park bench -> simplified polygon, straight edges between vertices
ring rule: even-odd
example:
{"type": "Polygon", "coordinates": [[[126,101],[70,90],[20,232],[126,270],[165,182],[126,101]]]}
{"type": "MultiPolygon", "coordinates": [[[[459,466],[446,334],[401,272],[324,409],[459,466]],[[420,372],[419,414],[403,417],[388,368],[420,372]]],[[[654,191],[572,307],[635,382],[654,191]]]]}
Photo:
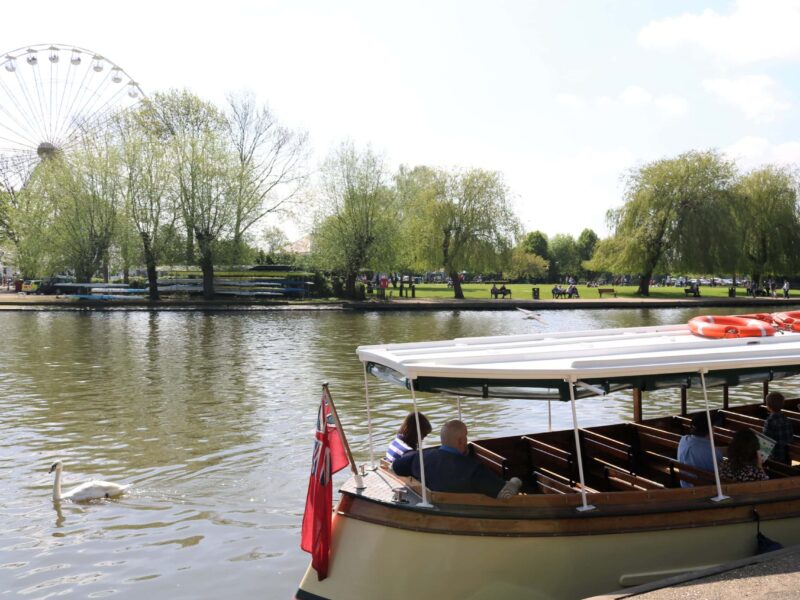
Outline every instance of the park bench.
{"type": "Polygon", "coordinates": [[[509,289],[491,289],[490,294],[493,298],[497,299],[499,297],[505,298],[507,295],[510,299],[512,296],[512,291],[509,289]]]}
{"type": "Polygon", "coordinates": [[[695,297],[699,297],[701,296],[700,289],[699,287],[686,287],[688,288],[684,288],[684,292],[686,296],[687,296],[691,295],[695,297]]]}
{"type": "Polygon", "coordinates": [[[598,288],[598,293],[600,298],[602,298],[604,294],[612,294],[616,299],[617,295],[616,292],[614,288],[598,288]]]}

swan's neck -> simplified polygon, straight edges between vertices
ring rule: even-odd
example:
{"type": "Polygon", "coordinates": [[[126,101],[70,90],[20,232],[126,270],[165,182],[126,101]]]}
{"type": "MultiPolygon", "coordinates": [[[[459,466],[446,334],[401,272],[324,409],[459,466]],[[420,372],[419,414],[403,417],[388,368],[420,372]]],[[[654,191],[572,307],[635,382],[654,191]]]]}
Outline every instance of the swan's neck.
{"type": "Polygon", "coordinates": [[[62,468],[58,467],[56,470],[53,491],[53,501],[58,502],[61,500],[61,482],[62,468]]]}

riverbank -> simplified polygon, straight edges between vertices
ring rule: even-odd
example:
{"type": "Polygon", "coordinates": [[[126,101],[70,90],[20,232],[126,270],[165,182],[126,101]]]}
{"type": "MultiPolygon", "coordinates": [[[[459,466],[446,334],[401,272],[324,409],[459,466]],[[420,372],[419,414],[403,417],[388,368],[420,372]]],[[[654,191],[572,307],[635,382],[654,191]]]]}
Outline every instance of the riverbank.
{"type": "Polygon", "coordinates": [[[169,298],[154,303],[146,299],[90,300],[58,296],[17,294],[12,292],[0,293],[0,310],[121,310],[176,311],[199,310],[208,311],[289,310],[417,311],[442,310],[489,311],[502,311],[520,308],[528,310],[621,309],[650,308],[683,308],[698,307],[721,308],[746,312],[752,312],[784,306],[797,302],[797,298],[784,299],[780,298],[739,296],[734,298],[722,297],[704,297],[642,298],[636,297],[559,299],[555,300],[475,299],[456,300],[451,298],[395,298],[384,301],[375,300],[355,301],[336,299],[290,300],[266,300],[247,298],[223,298],[207,300],[197,297],[169,298]]]}

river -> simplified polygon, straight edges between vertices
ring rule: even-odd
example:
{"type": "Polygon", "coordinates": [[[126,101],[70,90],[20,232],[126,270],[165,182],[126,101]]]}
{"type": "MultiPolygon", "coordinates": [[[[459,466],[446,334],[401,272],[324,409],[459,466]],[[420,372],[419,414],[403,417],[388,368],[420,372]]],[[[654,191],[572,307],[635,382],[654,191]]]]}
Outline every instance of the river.
{"type": "MultiPolygon", "coordinates": [[[[292,598],[309,558],[299,548],[299,530],[307,487],[314,425],[322,381],[328,381],[357,460],[369,460],[362,370],[353,350],[360,344],[683,322],[702,311],[679,309],[541,311],[541,321],[527,320],[518,312],[472,312],[354,313],[337,311],[171,312],[73,312],[41,311],[0,313],[0,383],[0,593],[1,597],[35,599],[57,596],[75,598],[292,598]],[[64,462],[65,488],[95,477],[132,485],[130,491],[119,500],[53,505],[50,466],[58,458],[64,462]]],[[[547,428],[547,410],[544,402],[465,400],[462,409],[472,437],[537,431],[547,428]]],[[[370,387],[378,452],[382,452],[411,403],[404,390],[373,380],[370,387]]],[[[628,395],[579,402],[581,426],[630,418],[631,409],[628,395]]],[[[423,396],[420,406],[436,426],[454,415],[454,404],[423,396]]],[[[679,401],[673,391],[649,396],[644,416],[674,411],[679,401]]],[[[571,427],[569,407],[553,403],[554,427],[571,427]]],[[[737,392],[735,401],[756,398],[759,387],[737,392]]]]}

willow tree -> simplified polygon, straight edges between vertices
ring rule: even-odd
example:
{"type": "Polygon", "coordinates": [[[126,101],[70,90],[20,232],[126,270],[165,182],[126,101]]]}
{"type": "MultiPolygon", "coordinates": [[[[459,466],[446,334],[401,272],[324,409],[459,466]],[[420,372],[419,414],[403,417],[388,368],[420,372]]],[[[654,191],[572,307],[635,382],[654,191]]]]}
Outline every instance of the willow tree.
{"type": "Polygon", "coordinates": [[[793,173],[787,169],[774,166],[767,166],[751,172],[741,178],[736,186],[737,200],[737,216],[739,224],[743,266],[750,274],[753,281],[758,282],[764,273],[783,274],[794,272],[798,265],[797,255],[800,250],[800,219],[797,202],[797,181],[793,173]]]}
{"type": "Polygon", "coordinates": [[[79,146],[70,153],[69,157],[57,156],[43,161],[41,167],[45,167],[43,182],[48,196],[54,207],[51,242],[62,258],[64,266],[72,268],[78,282],[90,282],[92,277],[107,264],[109,252],[118,222],[118,210],[121,204],[122,192],[119,152],[110,133],[105,131],[92,136],[83,137],[79,146]]]}
{"type": "Polygon", "coordinates": [[[176,185],[172,170],[173,166],[168,146],[151,126],[152,121],[148,116],[149,108],[146,104],[141,111],[119,115],[115,122],[118,131],[121,153],[121,162],[124,168],[124,207],[126,220],[135,230],[139,239],[147,273],[150,299],[154,301],[159,300],[157,267],[172,239],[177,213],[177,200],[176,185]]]}
{"type": "Polygon", "coordinates": [[[349,297],[355,297],[355,282],[360,270],[369,267],[376,269],[390,261],[395,241],[393,233],[397,225],[398,214],[393,191],[388,186],[388,178],[382,158],[368,148],[360,152],[350,143],[344,143],[327,158],[321,169],[321,183],[313,239],[313,250],[330,268],[344,276],[345,284],[345,294],[349,297]]]}
{"type": "Polygon", "coordinates": [[[599,244],[597,256],[585,266],[594,270],[606,270],[617,273],[638,273],[641,280],[636,294],[648,296],[650,279],[657,270],[682,270],[708,273],[720,270],[734,270],[737,259],[734,189],[736,174],[735,165],[714,151],[701,152],[691,151],[674,158],[655,161],[633,170],[627,175],[624,205],[608,214],[614,240],[599,244]]]}
{"type": "Polygon", "coordinates": [[[416,237],[422,259],[430,268],[443,268],[453,282],[454,298],[464,299],[459,276],[463,270],[499,270],[510,261],[511,251],[519,226],[510,204],[508,190],[500,173],[475,169],[448,173],[412,169],[411,175],[425,176],[428,186],[419,186],[421,191],[408,215],[407,225],[416,237]]]}

